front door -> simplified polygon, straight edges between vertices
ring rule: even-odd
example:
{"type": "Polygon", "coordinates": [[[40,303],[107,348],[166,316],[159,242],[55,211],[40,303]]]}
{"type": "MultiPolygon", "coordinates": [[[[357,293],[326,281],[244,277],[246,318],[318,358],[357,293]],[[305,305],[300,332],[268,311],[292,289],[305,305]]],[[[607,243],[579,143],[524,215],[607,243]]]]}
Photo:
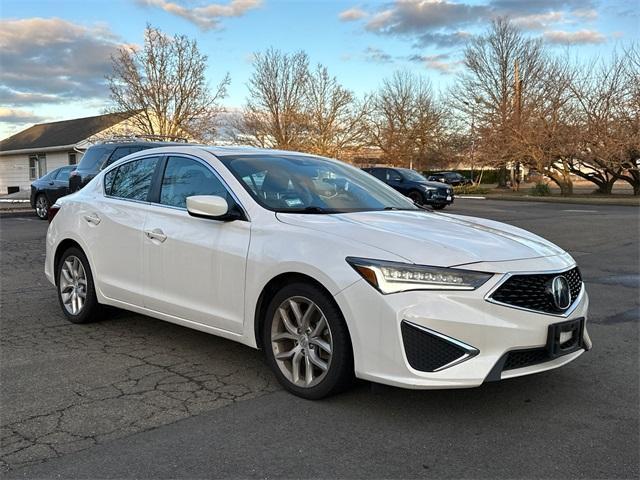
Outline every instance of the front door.
{"type": "Polygon", "coordinates": [[[210,165],[197,159],[171,155],[167,160],[158,195],[150,207],[144,224],[144,273],[146,287],[146,308],[198,323],[236,333],[243,332],[245,267],[250,238],[250,224],[246,221],[226,222],[193,217],[186,211],[186,197],[194,195],[216,195],[224,197],[231,203],[231,196],[210,165]]]}

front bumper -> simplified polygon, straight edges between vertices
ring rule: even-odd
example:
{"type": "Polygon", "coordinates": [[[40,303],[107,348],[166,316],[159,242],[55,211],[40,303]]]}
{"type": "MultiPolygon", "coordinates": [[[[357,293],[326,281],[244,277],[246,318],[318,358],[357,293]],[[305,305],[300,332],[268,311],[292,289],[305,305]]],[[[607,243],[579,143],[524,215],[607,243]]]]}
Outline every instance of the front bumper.
{"type": "Polygon", "coordinates": [[[496,275],[476,291],[415,291],[383,295],[364,281],[359,281],[342,291],[335,297],[346,318],[352,339],[356,377],[390,385],[416,389],[476,387],[487,381],[507,378],[539,372],[561,366],[575,359],[592,345],[585,327],[583,331],[584,344],[582,348],[562,356],[521,368],[496,371],[496,366],[508,351],[546,347],[550,325],[580,318],[587,319],[588,297],[583,285],[581,294],[566,317],[526,311],[488,302],[485,297],[501,279],[502,275],[496,275]],[[408,360],[402,333],[403,321],[453,339],[477,351],[463,360],[440,370],[428,372],[413,368],[408,360]]]}

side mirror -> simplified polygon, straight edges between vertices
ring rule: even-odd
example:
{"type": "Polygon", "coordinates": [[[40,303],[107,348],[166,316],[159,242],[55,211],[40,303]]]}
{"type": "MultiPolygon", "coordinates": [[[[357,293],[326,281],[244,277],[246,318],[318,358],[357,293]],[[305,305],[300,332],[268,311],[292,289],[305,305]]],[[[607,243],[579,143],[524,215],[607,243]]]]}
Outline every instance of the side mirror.
{"type": "Polygon", "coordinates": [[[234,206],[230,209],[227,201],[223,197],[211,195],[200,195],[196,196],[191,196],[186,198],[187,211],[192,216],[201,218],[205,218],[223,221],[231,221],[243,218],[242,213],[234,206]]]}

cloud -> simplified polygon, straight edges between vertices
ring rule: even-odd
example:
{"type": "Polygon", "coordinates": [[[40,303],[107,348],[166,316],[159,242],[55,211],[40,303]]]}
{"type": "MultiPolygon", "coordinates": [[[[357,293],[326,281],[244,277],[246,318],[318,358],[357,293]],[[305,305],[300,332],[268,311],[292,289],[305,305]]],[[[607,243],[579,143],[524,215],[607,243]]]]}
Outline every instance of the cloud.
{"type": "Polygon", "coordinates": [[[338,17],[342,21],[356,21],[361,19],[369,15],[365,11],[359,8],[354,7],[344,11],[340,13],[338,17]]]}
{"type": "Polygon", "coordinates": [[[166,0],[135,0],[140,6],[159,8],[171,14],[181,17],[194,24],[204,31],[220,28],[220,18],[237,17],[242,16],[250,10],[255,9],[261,6],[263,0],[232,0],[225,4],[215,3],[211,3],[197,7],[189,7],[166,0]]]}
{"type": "Polygon", "coordinates": [[[554,24],[562,23],[566,22],[566,17],[564,12],[558,11],[551,11],[546,13],[536,14],[531,14],[515,17],[513,19],[514,24],[521,28],[531,30],[543,30],[554,24]]]}
{"type": "Polygon", "coordinates": [[[551,43],[566,45],[596,44],[605,42],[606,40],[605,36],[597,31],[587,29],[571,32],[559,30],[555,31],[548,31],[544,33],[544,39],[551,43]]]}
{"type": "Polygon", "coordinates": [[[46,120],[46,118],[35,114],[31,112],[3,107],[0,107],[0,123],[15,124],[20,124],[37,123],[46,120]]]}
{"type": "Polygon", "coordinates": [[[448,33],[437,32],[429,33],[425,33],[420,35],[416,38],[415,47],[421,47],[434,46],[444,48],[452,47],[464,44],[471,38],[471,34],[469,32],[461,31],[456,31],[448,33]]]}
{"type": "Polygon", "coordinates": [[[364,52],[365,60],[374,62],[379,63],[387,63],[392,61],[392,56],[382,50],[378,48],[368,46],[364,52]]]}
{"type": "Polygon", "coordinates": [[[596,0],[491,0],[490,5],[499,15],[519,15],[529,13],[538,13],[551,10],[568,9],[568,10],[589,8],[596,4],[596,0]]]}
{"type": "Polygon", "coordinates": [[[77,99],[104,98],[107,94],[104,76],[111,70],[110,56],[122,45],[114,34],[102,25],[87,27],[60,19],[31,18],[16,20],[0,20],[0,102],[7,106],[29,105],[43,103],[59,103],[77,99]]]}
{"type": "Polygon", "coordinates": [[[573,11],[572,14],[576,17],[580,18],[584,20],[590,20],[588,21],[594,20],[598,18],[598,12],[594,9],[590,8],[592,9],[578,9],[573,11]]]}
{"type": "MultiPolygon", "coordinates": [[[[597,17],[596,0],[486,0],[482,3],[451,0],[394,0],[377,9],[364,10],[353,8],[361,14],[359,18],[367,17],[364,27],[367,31],[381,35],[389,35],[408,38],[414,41],[413,46],[419,48],[430,46],[446,48],[464,44],[471,36],[467,31],[484,24],[499,16],[508,16],[523,30],[562,31],[559,27],[564,24],[591,21],[597,17]]],[[[550,34],[550,39],[555,39],[558,35],[550,34]]]]}
{"type": "Polygon", "coordinates": [[[454,72],[458,65],[462,63],[461,61],[446,61],[450,58],[450,54],[438,54],[434,55],[413,55],[407,58],[411,61],[422,63],[426,68],[438,71],[444,74],[450,74],[454,72]]]}
{"type": "Polygon", "coordinates": [[[475,23],[489,14],[489,7],[485,5],[473,5],[461,3],[453,3],[446,0],[436,1],[396,0],[392,7],[377,13],[366,23],[366,29],[372,32],[390,34],[418,34],[428,30],[432,30],[475,23]]]}

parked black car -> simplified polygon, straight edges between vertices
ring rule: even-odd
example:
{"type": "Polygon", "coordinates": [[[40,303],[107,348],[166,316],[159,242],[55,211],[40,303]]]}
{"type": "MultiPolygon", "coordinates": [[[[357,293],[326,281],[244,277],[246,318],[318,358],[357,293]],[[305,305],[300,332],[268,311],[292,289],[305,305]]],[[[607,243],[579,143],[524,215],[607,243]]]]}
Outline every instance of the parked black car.
{"type": "Polygon", "coordinates": [[[428,175],[428,181],[434,181],[448,184],[453,186],[468,185],[474,184],[472,183],[474,182],[470,179],[457,172],[439,172],[428,175]]]}
{"type": "Polygon", "coordinates": [[[69,186],[71,192],[75,192],[83,187],[104,168],[123,157],[136,152],[146,149],[178,144],[184,145],[184,142],[174,142],[136,140],[132,141],[111,141],[94,145],[87,149],[76,169],[70,177],[69,186]]]}
{"type": "Polygon", "coordinates": [[[58,168],[48,173],[35,181],[31,184],[31,191],[30,200],[32,208],[34,208],[38,217],[42,219],[47,219],[49,207],[55,203],[57,199],[70,193],[69,188],[69,183],[70,173],[76,168],[75,164],[58,168]]]}
{"type": "Polygon", "coordinates": [[[454,196],[453,189],[450,187],[438,182],[430,182],[421,175],[413,170],[401,168],[374,167],[363,169],[420,205],[429,205],[435,209],[441,209],[454,202],[454,196]]]}

